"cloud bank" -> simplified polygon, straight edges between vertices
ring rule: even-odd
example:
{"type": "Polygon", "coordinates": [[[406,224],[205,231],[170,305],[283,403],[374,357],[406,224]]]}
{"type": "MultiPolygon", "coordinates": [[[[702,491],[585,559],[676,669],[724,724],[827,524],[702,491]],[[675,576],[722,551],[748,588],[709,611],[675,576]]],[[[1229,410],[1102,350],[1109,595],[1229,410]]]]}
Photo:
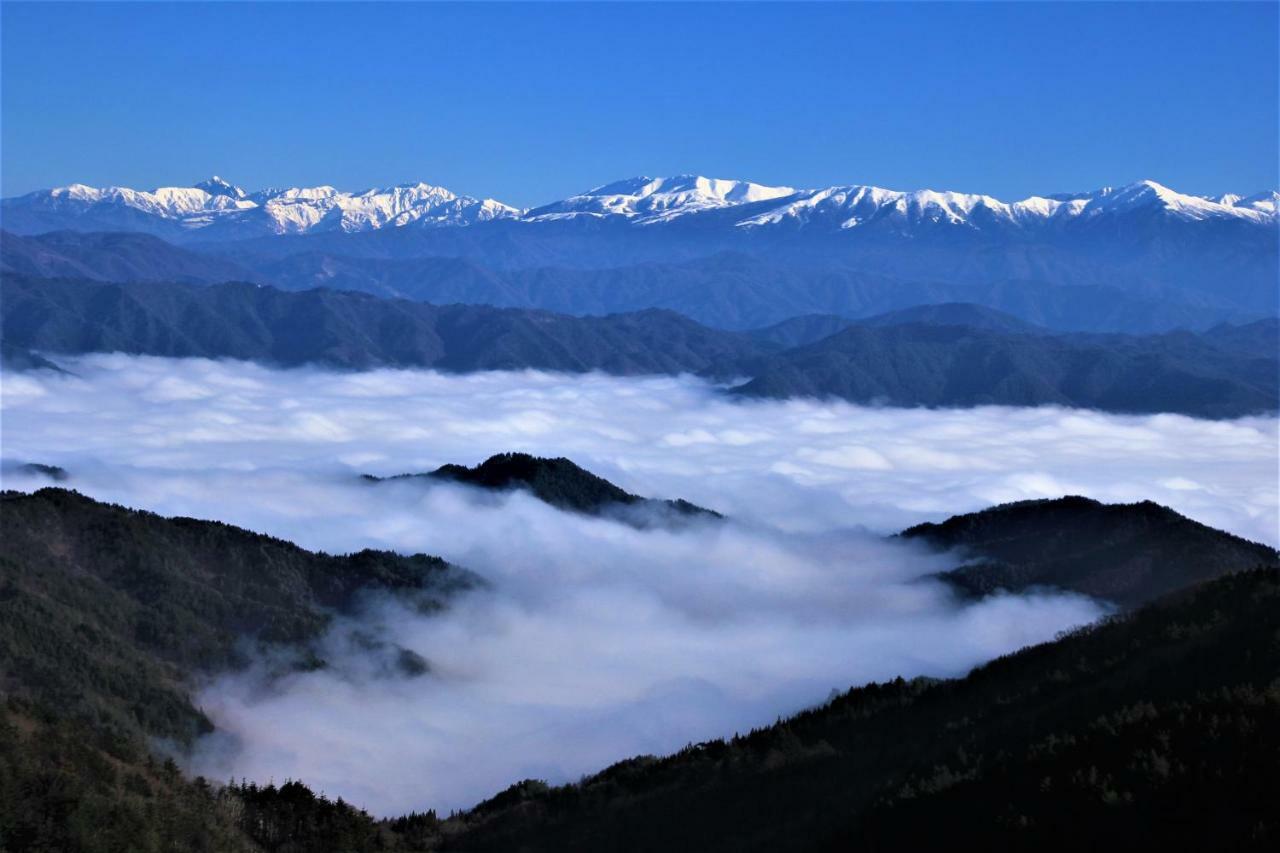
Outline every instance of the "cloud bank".
{"type": "MultiPolygon", "coordinates": [[[[94,497],[170,514],[220,519],[333,552],[374,546],[439,554],[482,574],[492,586],[463,595],[444,613],[427,619],[381,599],[325,637],[331,668],[267,685],[255,672],[214,680],[198,697],[221,731],[191,758],[190,769],[216,777],[297,778],[381,813],[464,807],[526,776],[565,781],[621,758],[760,726],[856,683],[900,675],[947,675],[1099,615],[1099,605],[1076,596],[1032,595],[961,604],[927,576],[950,565],[949,559],[885,541],[880,534],[1006,500],[1080,493],[1106,500],[1154,499],[1210,524],[1276,544],[1277,424],[1273,418],[1211,423],[1173,416],[1127,417],[1058,409],[894,410],[807,401],[734,403],[700,380],[508,373],[451,376],[421,371],[280,371],[237,363],[93,355],[66,363],[76,376],[4,375],[0,441],[4,459],[58,464],[72,473],[68,484],[94,497]],[[459,486],[398,482],[369,486],[354,476],[428,470],[446,462],[473,463],[503,449],[566,456],[637,494],[685,498],[730,515],[730,523],[646,530],[554,510],[523,494],[490,496],[459,486]],[[386,670],[352,632],[421,654],[430,670],[415,677],[386,670]]],[[[27,489],[45,483],[8,469],[4,486],[27,489]]]]}

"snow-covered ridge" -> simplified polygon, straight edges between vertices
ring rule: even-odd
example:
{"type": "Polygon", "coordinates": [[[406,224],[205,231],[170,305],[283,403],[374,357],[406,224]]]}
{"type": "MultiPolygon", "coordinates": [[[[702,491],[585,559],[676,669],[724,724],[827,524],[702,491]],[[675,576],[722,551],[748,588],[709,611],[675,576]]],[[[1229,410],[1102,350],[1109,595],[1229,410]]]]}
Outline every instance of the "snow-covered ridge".
{"type": "Polygon", "coordinates": [[[361,231],[419,223],[425,226],[463,226],[494,219],[519,217],[523,211],[493,200],[459,196],[444,188],[420,183],[346,193],[329,186],[264,190],[252,193],[215,176],[192,187],[162,187],[147,192],[121,187],[93,188],[79,183],[5,200],[4,207],[57,215],[98,215],[108,217],[122,209],[169,220],[185,229],[202,229],[216,224],[245,233],[296,234],[319,230],[361,231]]]}
{"type": "Polygon", "coordinates": [[[693,175],[683,175],[669,178],[637,177],[605,185],[575,196],[529,211],[525,218],[531,221],[543,221],[581,216],[618,216],[645,222],[661,222],[692,213],[789,197],[798,193],[795,188],[766,186],[744,181],[717,179],[693,175]]]}
{"type": "Polygon", "coordinates": [[[1026,229],[1063,222],[1105,221],[1107,217],[1154,213],[1188,222],[1236,220],[1271,226],[1277,222],[1277,192],[1269,191],[1245,197],[1230,194],[1208,197],[1182,194],[1150,180],[1083,193],[1036,196],[1008,203],[987,195],[927,190],[907,192],[862,185],[802,189],[688,175],[663,178],[638,177],[616,182],[531,210],[522,210],[494,200],[460,196],[442,187],[419,183],[349,192],[327,186],[263,190],[251,193],[216,176],[190,187],[164,187],[146,192],[122,187],[97,188],[76,184],[3,200],[3,213],[31,231],[58,228],[152,230],[161,227],[186,231],[204,230],[219,238],[328,231],[357,232],[393,227],[462,227],[495,220],[550,222],[580,218],[609,219],[647,227],[697,218],[735,229],[802,227],[838,231],[874,226],[906,231],[937,225],[982,229],[1026,229]]]}
{"type": "Polygon", "coordinates": [[[1080,220],[1152,209],[1185,220],[1240,219],[1259,223],[1276,222],[1275,193],[1263,193],[1245,198],[1227,195],[1214,199],[1178,193],[1153,181],[1143,181],[1118,188],[1107,187],[1089,193],[1033,197],[1006,203],[990,196],[928,190],[904,192],[865,186],[836,187],[798,192],[777,206],[736,222],[741,227],[761,227],[790,221],[801,224],[824,221],[846,230],[874,222],[887,222],[905,226],[936,223],[977,227],[1003,223],[1014,226],[1062,220],[1080,220]]]}

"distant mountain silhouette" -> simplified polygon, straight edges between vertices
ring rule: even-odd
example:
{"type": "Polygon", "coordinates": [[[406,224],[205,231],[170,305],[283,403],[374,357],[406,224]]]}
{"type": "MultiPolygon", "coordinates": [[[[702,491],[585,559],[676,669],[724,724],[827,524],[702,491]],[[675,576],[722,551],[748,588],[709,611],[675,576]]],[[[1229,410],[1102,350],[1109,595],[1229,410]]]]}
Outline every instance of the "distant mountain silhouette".
{"type": "Polygon", "coordinates": [[[711,329],[673,312],[657,309],[598,317],[575,317],[538,311],[469,305],[439,306],[341,291],[315,290],[295,293],[244,283],[203,286],[156,283],[111,283],[9,276],[4,279],[0,314],[6,346],[17,352],[77,353],[111,351],[157,355],[247,359],[281,365],[321,364],[340,367],[415,366],[460,372],[495,369],[537,369],[568,372],[601,371],[617,375],[694,373],[721,381],[752,376],[734,393],[754,397],[836,397],[858,403],[904,406],[1059,405],[1138,413],[1174,412],[1206,417],[1230,417],[1276,410],[1280,403],[1280,355],[1258,356],[1267,325],[1236,332],[1220,327],[1212,340],[1187,332],[1147,336],[1056,334],[1023,330],[1016,320],[979,307],[955,305],[921,309],[860,322],[813,343],[786,349],[782,339],[807,333],[803,330],[759,336],[711,329]]]}
{"type": "Polygon", "coordinates": [[[596,370],[622,375],[712,371],[770,351],[768,346],[748,337],[709,329],[670,311],[655,310],[604,317],[576,318],[544,312],[471,305],[438,306],[404,300],[379,299],[368,294],[323,290],[292,293],[245,283],[199,286],[151,283],[107,283],[13,276],[3,280],[2,321],[6,344],[45,351],[71,353],[114,351],[170,356],[231,357],[284,365],[315,363],[341,367],[420,366],[460,372],[491,369],[539,369],[572,372],[596,370]]]}
{"type": "Polygon", "coordinates": [[[851,402],[904,406],[965,407],[983,405],[1033,406],[1050,404],[1125,412],[1178,412],[1207,417],[1227,417],[1274,410],[1280,397],[1277,359],[1230,352],[1189,332],[1144,336],[1064,335],[1012,333],[990,328],[914,323],[881,326],[855,325],[812,344],[785,351],[754,363],[747,374],[755,377],[734,391],[740,395],[760,397],[837,397],[851,402]]]}
{"type": "Polygon", "coordinates": [[[1071,496],[1056,499],[1017,502],[951,518],[941,523],[920,524],[900,533],[901,538],[923,542],[941,549],[959,549],[973,561],[944,575],[947,580],[969,593],[981,595],[1001,589],[1017,592],[1036,586],[1053,586],[1134,607],[1186,586],[1247,568],[1280,565],[1276,550],[1203,525],[1153,502],[1108,505],[1085,497],[1071,496]]]}
{"type": "MultiPolygon", "coordinates": [[[[1233,307],[1216,299],[1218,291],[1171,291],[1155,285],[1136,287],[1112,275],[1080,275],[1057,281],[1042,265],[1044,254],[1019,259],[987,275],[956,280],[925,270],[895,272],[894,265],[913,250],[905,247],[872,259],[867,267],[832,259],[800,262],[765,251],[722,250],[644,260],[599,250],[615,238],[641,243],[650,231],[575,223],[565,225],[574,234],[572,254],[538,252],[529,238],[553,225],[549,222],[510,228],[501,224],[491,235],[503,238],[475,256],[465,242],[478,231],[451,229],[464,245],[438,245],[441,233],[401,228],[393,235],[348,235],[355,243],[330,235],[279,237],[245,243],[191,243],[179,248],[147,234],[61,231],[24,237],[6,231],[0,241],[0,272],[116,281],[165,280],[205,283],[247,280],[296,291],[321,287],[438,303],[462,303],[548,310],[580,316],[661,308],[675,311],[718,329],[749,330],[816,313],[859,319],[924,304],[977,303],[1057,331],[1148,333],[1181,327],[1201,330],[1221,321],[1250,320],[1275,313],[1273,309],[1233,307]],[[390,237],[395,247],[380,245],[390,237]]],[[[814,339],[784,342],[794,346],[814,339]]]]}
{"type": "Polygon", "coordinates": [[[486,489],[499,491],[521,489],[529,492],[542,501],[560,509],[595,515],[622,513],[624,519],[642,523],[651,516],[634,513],[635,509],[676,518],[694,517],[721,518],[720,514],[681,499],[671,500],[647,499],[626,491],[565,458],[542,458],[523,453],[503,453],[492,456],[473,468],[449,463],[427,474],[407,474],[389,478],[365,477],[372,482],[420,478],[452,481],[486,489]]]}
{"type": "Polygon", "coordinates": [[[237,263],[175,246],[149,234],[133,232],[94,232],[60,231],[33,236],[23,236],[0,230],[0,274],[79,278],[106,281],[171,281],[193,283],[214,283],[232,280],[262,280],[259,276],[237,263]]]}

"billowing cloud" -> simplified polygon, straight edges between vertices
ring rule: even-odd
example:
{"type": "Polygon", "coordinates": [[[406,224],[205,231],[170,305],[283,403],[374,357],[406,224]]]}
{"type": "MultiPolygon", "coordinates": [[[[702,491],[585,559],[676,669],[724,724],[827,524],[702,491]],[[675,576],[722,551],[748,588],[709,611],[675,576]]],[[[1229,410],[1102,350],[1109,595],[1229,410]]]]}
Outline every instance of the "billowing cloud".
{"type": "MultiPolygon", "coordinates": [[[[254,672],[220,679],[203,688],[199,699],[221,729],[192,759],[192,769],[215,777],[297,778],[381,812],[465,806],[526,775],[564,781],[634,753],[657,752],[766,723],[855,683],[899,675],[948,675],[1098,615],[1096,602],[1047,593],[961,604],[927,577],[949,561],[883,539],[882,533],[1001,501],[1079,493],[1107,500],[1155,499],[1205,522],[1272,544],[1277,541],[1277,422],[1269,418],[1210,423],[1177,416],[1129,417],[1057,409],[893,410],[809,401],[736,402],[696,379],[497,373],[451,376],[422,371],[324,372],[194,360],[95,356],[67,361],[76,376],[5,375],[3,388],[3,457],[58,465],[71,471],[70,485],[98,498],[168,513],[217,518],[333,552],[372,546],[439,554],[487,577],[490,587],[463,595],[447,612],[427,619],[381,599],[325,638],[332,667],[266,686],[254,672]],[[640,530],[610,521],[560,513],[521,493],[495,497],[458,486],[359,482],[356,473],[393,474],[475,462],[503,449],[567,456],[635,493],[692,500],[731,516],[729,523],[640,530]],[[415,677],[389,671],[349,636],[356,629],[422,655],[430,670],[415,677]]],[[[39,480],[7,471],[6,487],[32,488],[39,480]]]]}

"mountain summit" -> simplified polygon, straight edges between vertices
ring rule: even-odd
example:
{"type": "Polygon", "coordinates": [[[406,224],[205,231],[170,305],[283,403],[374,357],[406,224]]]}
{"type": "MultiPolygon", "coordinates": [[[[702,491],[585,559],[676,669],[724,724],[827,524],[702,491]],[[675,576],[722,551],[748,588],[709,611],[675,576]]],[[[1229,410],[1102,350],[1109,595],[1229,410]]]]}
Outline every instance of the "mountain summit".
{"type": "Polygon", "coordinates": [[[495,220],[547,223],[584,217],[643,225],[698,223],[730,229],[800,228],[823,232],[886,229],[909,233],[942,225],[980,232],[1035,232],[1074,220],[1088,221],[1149,211],[1192,223],[1208,220],[1274,225],[1277,220],[1275,191],[1243,197],[1227,194],[1212,198],[1182,194],[1150,180],[1083,193],[1036,196],[1008,203],[990,196],[928,189],[906,192],[865,185],[802,189],[686,174],[672,177],[636,177],[612,183],[526,211],[494,200],[460,196],[445,188],[421,182],[350,192],[327,186],[268,189],[250,193],[216,176],[188,188],[166,187],[145,191],[119,187],[97,188],[75,184],[2,200],[6,230],[28,234],[61,229],[146,231],[163,237],[199,230],[205,240],[333,231],[350,233],[415,225],[434,228],[470,226],[495,220]]]}

